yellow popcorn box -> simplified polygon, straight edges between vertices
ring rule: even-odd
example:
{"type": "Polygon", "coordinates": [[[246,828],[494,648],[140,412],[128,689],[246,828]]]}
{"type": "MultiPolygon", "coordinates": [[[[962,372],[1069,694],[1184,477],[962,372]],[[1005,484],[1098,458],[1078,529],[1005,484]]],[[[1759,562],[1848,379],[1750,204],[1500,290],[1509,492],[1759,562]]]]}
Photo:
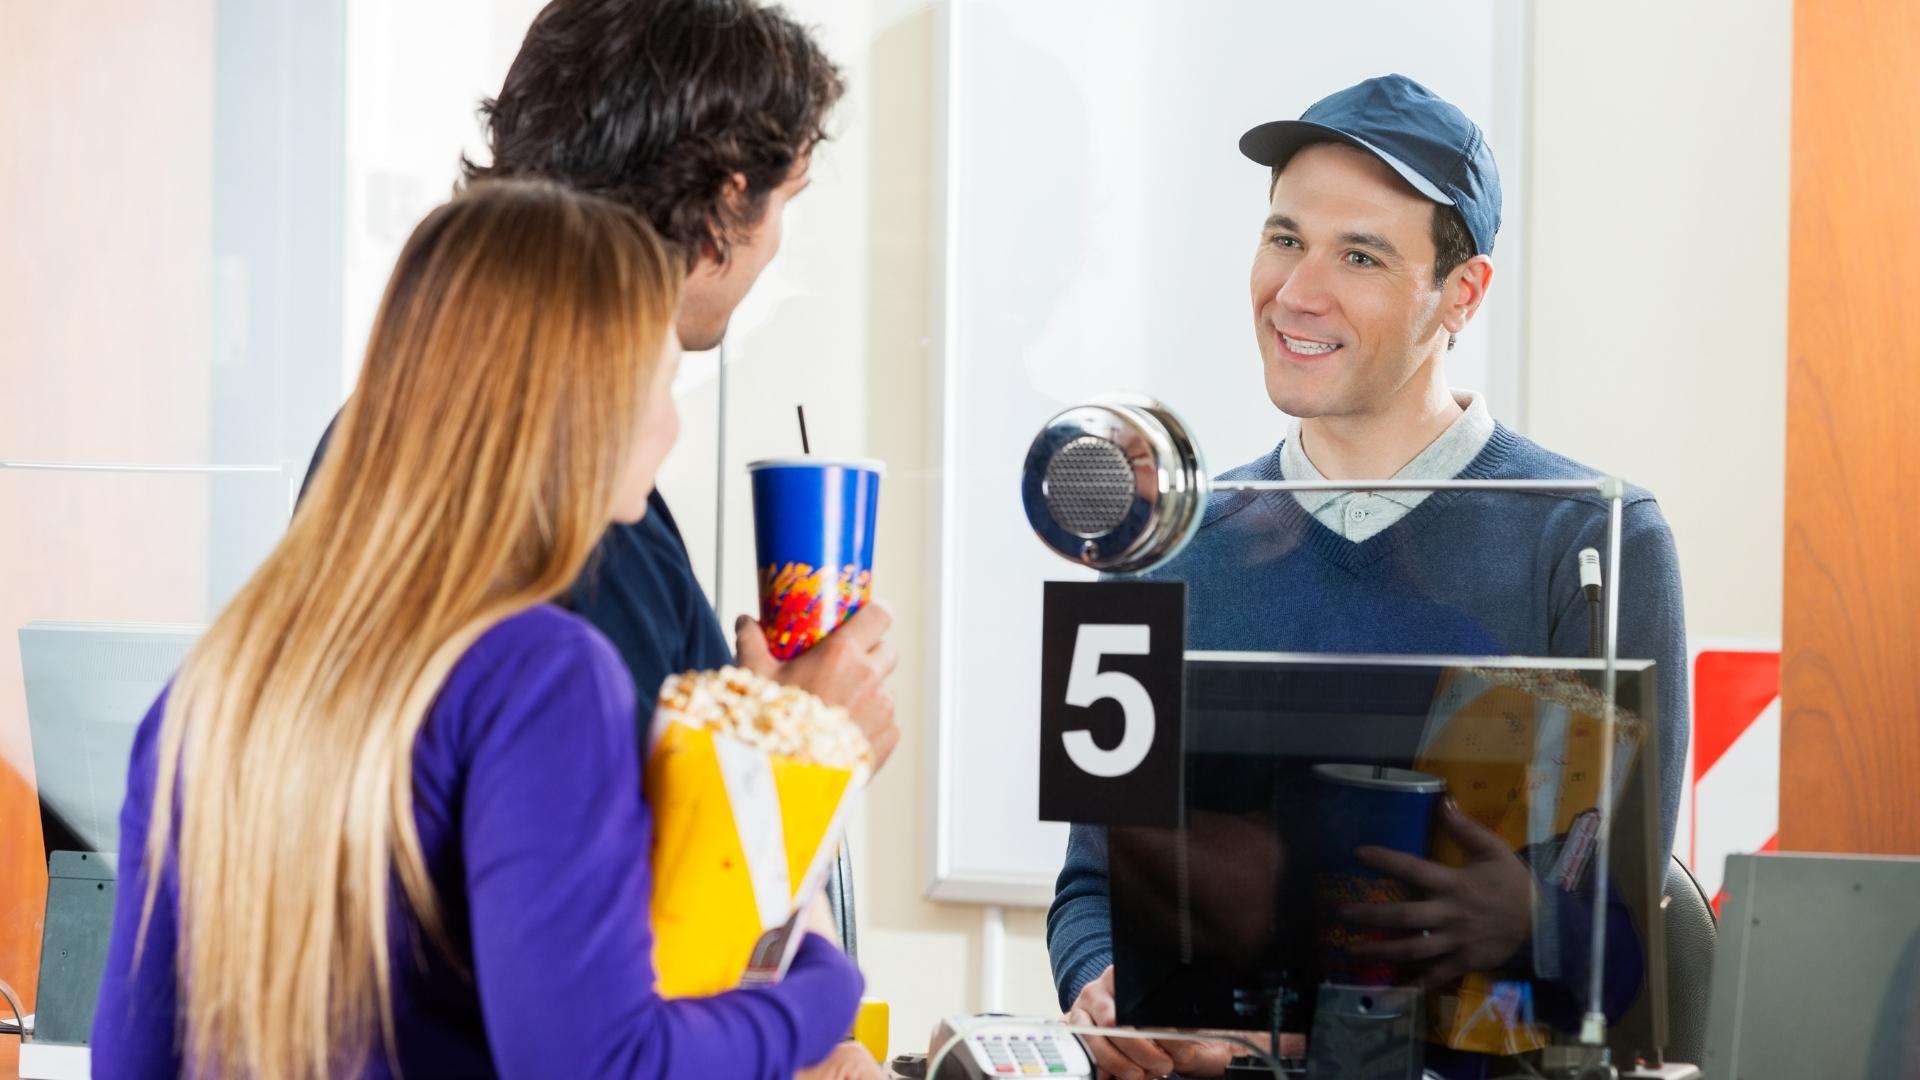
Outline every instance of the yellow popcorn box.
{"type": "MultiPolygon", "coordinates": [[[[1547,835],[1572,836],[1582,818],[1598,819],[1604,745],[1604,700],[1596,689],[1551,673],[1469,668],[1452,672],[1436,695],[1414,768],[1441,777],[1461,810],[1519,851],[1547,835]]],[[[1513,996],[1509,986],[1482,972],[1466,975],[1452,992],[1433,996],[1429,1011],[1429,1038],[1451,1048],[1489,1054],[1520,1054],[1548,1046],[1551,1032],[1533,1020],[1531,1007],[1513,996]]],[[[1617,709],[1610,781],[1617,799],[1625,785],[1646,726],[1631,711],[1617,709]]],[[[1468,856],[1451,837],[1436,836],[1431,858],[1447,866],[1463,866],[1468,856]]],[[[1550,880],[1550,868],[1538,867],[1535,873],[1550,880]]]]}
{"type": "Polygon", "coordinates": [[[703,996],[738,986],[761,935],[784,924],[819,891],[840,844],[850,806],[869,776],[871,752],[844,712],[738,668],[671,677],[662,688],[645,769],[644,792],[654,818],[652,921],[657,989],[667,997],[703,996]]]}

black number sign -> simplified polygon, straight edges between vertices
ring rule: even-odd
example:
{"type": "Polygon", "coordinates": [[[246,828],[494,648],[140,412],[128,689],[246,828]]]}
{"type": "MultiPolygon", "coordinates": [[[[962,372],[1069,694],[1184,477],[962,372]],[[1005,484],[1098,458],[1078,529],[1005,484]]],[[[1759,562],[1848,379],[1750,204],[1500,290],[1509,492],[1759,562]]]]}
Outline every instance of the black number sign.
{"type": "Polygon", "coordinates": [[[1040,818],[1046,820],[1113,825],[1175,825],[1179,822],[1182,793],[1182,730],[1185,586],[1178,582],[1049,582],[1045,584],[1041,679],[1040,818]]]}

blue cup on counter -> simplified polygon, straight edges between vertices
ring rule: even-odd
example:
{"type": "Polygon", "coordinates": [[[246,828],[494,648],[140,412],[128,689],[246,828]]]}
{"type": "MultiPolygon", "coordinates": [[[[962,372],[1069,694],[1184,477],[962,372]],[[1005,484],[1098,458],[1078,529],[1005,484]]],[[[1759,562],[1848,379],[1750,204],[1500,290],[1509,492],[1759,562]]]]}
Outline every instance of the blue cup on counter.
{"type": "Polygon", "coordinates": [[[1388,939],[1390,932],[1341,924],[1334,912],[1348,904],[1403,902],[1418,898],[1409,884],[1360,862],[1353,853],[1364,845],[1389,849],[1425,858],[1430,855],[1434,817],[1446,783],[1434,775],[1405,769],[1353,764],[1323,764],[1314,766],[1316,891],[1320,912],[1321,939],[1329,980],[1356,985],[1390,986],[1406,984],[1406,973],[1396,964],[1353,957],[1346,951],[1356,942],[1388,939]]]}
{"type": "Polygon", "coordinates": [[[810,455],[757,461],[750,464],[762,625],[772,656],[784,661],[800,655],[856,613],[870,598],[878,492],[885,465],[869,459],[837,459],[810,455]]]}

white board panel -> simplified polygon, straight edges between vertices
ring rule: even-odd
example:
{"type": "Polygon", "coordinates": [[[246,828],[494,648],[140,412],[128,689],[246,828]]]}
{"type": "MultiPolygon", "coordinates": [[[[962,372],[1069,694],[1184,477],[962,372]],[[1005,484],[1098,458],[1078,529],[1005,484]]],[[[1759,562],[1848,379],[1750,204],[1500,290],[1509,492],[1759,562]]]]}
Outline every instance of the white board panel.
{"type": "Polygon", "coordinates": [[[937,607],[931,633],[937,683],[928,895],[942,899],[1044,905],[1064,851],[1065,826],[1037,821],[1037,737],[1040,582],[1076,574],[1033,540],[1019,506],[1019,470],[1030,439],[1050,414],[1094,394],[1128,388],[1158,395],[1191,421],[1214,472],[1270,451],[1284,422],[1264,394],[1247,277],[1266,207],[1267,171],[1237,153],[1240,133],[1261,121],[1294,117],[1325,94],[1373,75],[1401,71],[1456,103],[1485,128],[1502,171],[1505,209],[1491,297],[1448,361],[1451,384],[1486,392],[1495,415],[1523,428],[1520,387],[1526,68],[1525,6],[1516,0],[1311,4],[1270,0],[1057,2],[952,0],[945,11],[940,80],[938,353],[936,459],[941,469],[937,607]]]}

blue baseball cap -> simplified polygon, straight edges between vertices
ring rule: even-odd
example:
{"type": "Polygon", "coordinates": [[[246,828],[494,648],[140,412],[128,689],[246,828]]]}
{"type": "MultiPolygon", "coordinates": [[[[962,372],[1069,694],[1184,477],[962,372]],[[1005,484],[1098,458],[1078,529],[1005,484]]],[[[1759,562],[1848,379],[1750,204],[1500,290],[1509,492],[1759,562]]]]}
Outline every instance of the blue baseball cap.
{"type": "Polygon", "coordinates": [[[1337,92],[1312,105],[1298,120],[1269,122],[1250,129],[1239,140],[1240,151],[1254,161],[1277,169],[1307,144],[1329,141],[1346,143],[1376,155],[1422,195],[1438,203],[1457,208],[1479,254],[1490,254],[1501,219],[1501,188],[1494,157],[1480,128],[1455,106],[1404,75],[1392,74],[1369,79],[1337,92]]]}

